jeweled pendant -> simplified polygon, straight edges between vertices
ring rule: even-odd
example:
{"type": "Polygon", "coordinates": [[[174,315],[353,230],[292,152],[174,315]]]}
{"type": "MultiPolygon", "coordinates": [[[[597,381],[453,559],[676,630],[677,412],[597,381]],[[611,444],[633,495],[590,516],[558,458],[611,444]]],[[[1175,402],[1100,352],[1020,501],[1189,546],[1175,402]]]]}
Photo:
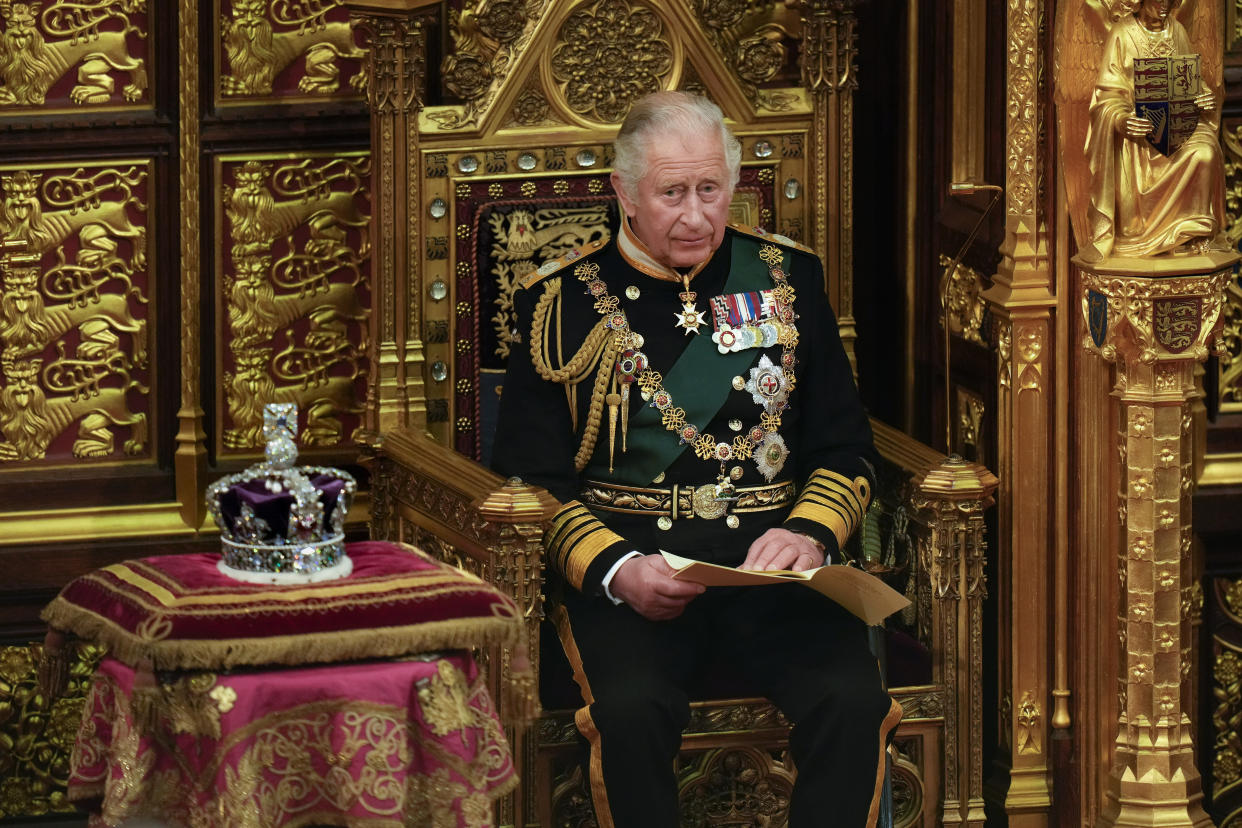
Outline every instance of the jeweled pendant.
{"type": "Polygon", "coordinates": [[[706,323],[701,314],[692,302],[685,302],[683,305],[683,312],[673,314],[678,320],[676,327],[684,329],[687,335],[691,333],[698,334],[699,328],[706,323]]]}

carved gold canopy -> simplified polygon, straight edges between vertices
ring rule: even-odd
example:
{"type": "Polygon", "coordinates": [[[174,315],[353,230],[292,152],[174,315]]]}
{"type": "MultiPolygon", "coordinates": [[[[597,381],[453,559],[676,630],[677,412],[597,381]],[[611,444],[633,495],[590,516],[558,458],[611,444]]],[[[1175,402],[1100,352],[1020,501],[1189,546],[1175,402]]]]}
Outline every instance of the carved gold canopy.
{"type": "Polygon", "coordinates": [[[425,65],[431,22],[428,3],[361,0],[349,4],[364,40],[375,47],[369,89],[376,145],[374,246],[377,257],[376,354],[380,362],[368,425],[378,431],[401,423],[420,424],[467,456],[482,456],[488,414],[508,349],[512,286],[521,276],[572,247],[610,234],[617,218],[608,183],[612,137],[635,99],[662,88],[702,93],[719,104],[743,145],[743,169],[733,219],[777,231],[827,252],[829,292],[851,340],[847,209],[850,155],[849,96],[834,93],[852,89],[853,16],[835,4],[645,2],[627,1],[451,3],[444,19],[449,45],[437,68],[425,65]],[[405,240],[396,242],[384,227],[404,229],[405,240]],[[403,297],[403,304],[384,307],[387,297],[403,297]]]}

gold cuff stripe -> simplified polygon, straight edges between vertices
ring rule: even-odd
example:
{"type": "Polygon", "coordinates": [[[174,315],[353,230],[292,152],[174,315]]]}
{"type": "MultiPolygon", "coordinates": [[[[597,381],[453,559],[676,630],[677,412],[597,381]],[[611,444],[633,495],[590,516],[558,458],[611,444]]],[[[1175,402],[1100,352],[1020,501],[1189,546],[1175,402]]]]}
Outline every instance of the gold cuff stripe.
{"type": "Polygon", "coordinates": [[[856,515],[846,507],[830,499],[826,499],[814,494],[809,494],[799,501],[799,506],[806,506],[830,511],[839,517],[840,521],[850,529],[856,527],[859,521],[856,515]]]}
{"type": "Polygon", "coordinates": [[[867,479],[863,477],[859,477],[851,481],[836,473],[817,470],[808,482],[808,486],[815,485],[839,492],[857,500],[861,505],[860,512],[864,509],[870,498],[867,479]]]}
{"type": "Polygon", "coordinates": [[[844,493],[816,485],[807,487],[802,494],[802,498],[812,498],[824,505],[837,504],[848,520],[857,521],[861,519],[862,515],[861,505],[852,492],[844,493]]]}
{"type": "Polygon", "coordinates": [[[581,589],[586,572],[590,564],[607,548],[621,539],[616,533],[601,527],[600,531],[594,533],[575,546],[568,557],[564,572],[566,577],[575,588],[581,589]]]}
{"type": "Polygon", "coordinates": [[[623,538],[607,527],[578,501],[571,501],[553,518],[553,525],[545,537],[545,545],[554,564],[574,587],[580,589],[587,570],[592,561],[607,548],[623,538]]]}
{"type": "Polygon", "coordinates": [[[825,526],[832,531],[838,542],[838,546],[843,546],[851,534],[861,522],[870,498],[868,481],[863,476],[851,481],[838,473],[818,468],[810,477],[789,517],[807,519],[825,526]]]}
{"type": "MultiPolygon", "coordinates": [[[[561,566],[561,571],[568,575],[569,564],[574,558],[574,552],[580,549],[585,545],[589,546],[595,543],[592,536],[607,530],[600,526],[587,524],[577,530],[567,538],[557,554],[557,559],[561,566]]],[[[599,548],[595,550],[596,554],[608,545],[609,541],[605,540],[599,548]]]]}
{"type": "Polygon", "coordinates": [[[790,518],[803,518],[826,527],[832,532],[836,539],[839,547],[843,547],[853,528],[840,514],[828,508],[809,503],[801,502],[790,512],[790,518]]]}
{"type": "Polygon", "coordinates": [[[837,473],[819,469],[809,479],[805,489],[822,488],[839,494],[858,505],[856,511],[861,515],[865,512],[870,500],[871,496],[869,483],[865,477],[860,476],[851,481],[837,473]]]}
{"type": "Polygon", "coordinates": [[[564,534],[583,521],[593,519],[593,515],[579,502],[575,500],[567,504],[553,517],[551,526],[545,536],[545,544],[550,550],[562,542],[564,534]]]}

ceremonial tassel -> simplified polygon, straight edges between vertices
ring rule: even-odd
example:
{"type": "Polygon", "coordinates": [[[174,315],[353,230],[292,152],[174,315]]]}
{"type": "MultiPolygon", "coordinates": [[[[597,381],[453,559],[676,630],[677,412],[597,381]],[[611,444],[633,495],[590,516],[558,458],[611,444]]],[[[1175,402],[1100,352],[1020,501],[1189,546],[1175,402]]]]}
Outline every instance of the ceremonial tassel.
{"type": "Polygon", "coordinates": [[[130,699],[131,715],[140,733],[147,734],[153,731],[159,717],[161,689],[154,672],[153,665],[150,659],[143,657],[136,666],[130,699]]]}
{"type": "Polygon", "coordinates": [[[609,438],[609,472],[613,473],[613,466],[616,430],[619,404],[621,400],[621,396],[614,392],[607,395],[606,400],[609,410],[610,429],[609,438]]]}
{"type": "Polygon", "coordinates": [[[630,383],[626,382],[622,384],[621,395],[621,412],[622,452],[626,454],[627,450],[628,421],[629,401],[630,383]]]}
{"type": "Polygon", "coordinates": [[[49,699],[59,698],[64,692],[68,682],[69,664],[69,654],[66,648],[66,635],[58,630],[50,629],[45,637],[38,668],[38,682],[41,692],[49,699]]]}
{"type": "Polygon", "coordinates": [[[508,650],[509,658],[508,681],[502,691],[501,706],[501,715],[503,721],[520,729],[529,724],[540,715],[539,703],[536,695],[534,671],[528,653],[527,637],[524,630],[517,646],[508,650]]]}

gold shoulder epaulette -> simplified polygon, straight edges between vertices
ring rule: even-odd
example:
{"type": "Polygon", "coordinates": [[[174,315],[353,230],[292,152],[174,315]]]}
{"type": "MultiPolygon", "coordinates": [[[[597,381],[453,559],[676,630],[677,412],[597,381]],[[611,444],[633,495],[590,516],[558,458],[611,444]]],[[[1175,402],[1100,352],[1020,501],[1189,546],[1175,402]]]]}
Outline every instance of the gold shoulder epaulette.
{"type": "Polygon", "coordinates": [[[759,227],[743,225],[736,223],[729,223],[732,229],[740,233],[784,246],[794,248],[803,252],[815,254],[811,248],[781,234],[771,233],[759,227]]]}
{"type": "Polygon", "coordinates": [[[544,279],[554,274],[568,265],[597,251],[606,244],[606,240],[595,240],[580,248],[576,248],[556,259],[546,262],[521,281],[521,289],[528,290],[544,279]]]}

